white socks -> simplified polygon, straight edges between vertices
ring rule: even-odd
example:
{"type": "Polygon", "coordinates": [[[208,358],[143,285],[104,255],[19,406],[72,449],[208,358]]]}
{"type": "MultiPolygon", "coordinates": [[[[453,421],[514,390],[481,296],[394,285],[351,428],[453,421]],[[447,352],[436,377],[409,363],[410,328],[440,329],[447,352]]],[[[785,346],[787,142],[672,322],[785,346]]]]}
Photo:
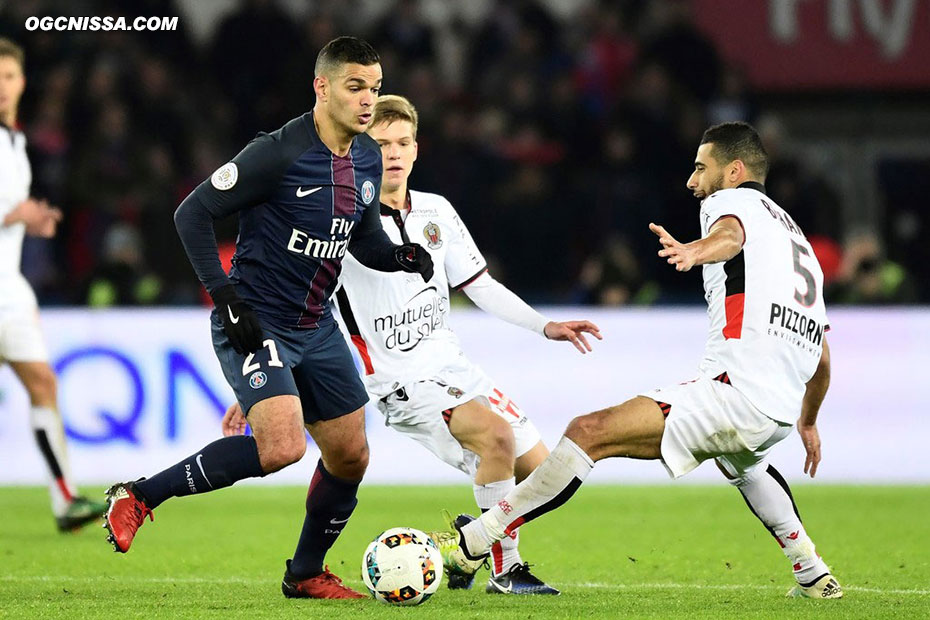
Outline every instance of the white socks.
{"type": "Polygon", "coordinates": [[[63,516],[73,498],[76,494],[76,490],[70,481],[70,470],[67,457],[64,429],[60,418],[56,411],[50,408],[33,406],[30,411],[30,422],[40,450],[47,464],[50,474],[49,486],[52,509],[55,516],[63,516]]]}
{"type": "MultiPolygon", "coordinates": [[[[518,548],[519,531],[514,531],[512,534],[493,544],[491,548],[492,569],[492,575],[496,577],[506,572],[516,564],[523,564],[518,548]]],[[[482,513],[486,512],[497,505],[515,486],[514,478],[490,483],[483,485],[474,484],[473,488],[476,502],[482,513]]]]}
{"type": "Polygon", "coordinates": [[[772,466],[765,467],[761,466],[746,478],[731,482],[739,489],[750,508],[775,538],[790,561],[797,581],[802,584],[808,585],[824,574],[829,572],[829,568],[816,552],[815,545],[805,531],[786,482],[772,466]]]}
{"type": "Polygon", "coordinates": [[[582,483],[595,465],[588,455],[571,440],[563,436],[546,460],[526,479],[518,485],[492,508],[483,514],[479,519],[463,528],[468,551],[473,555],[487,554],[493,543],[502,540],[516,530],[520,525],[556,508],[566,502],[582,483]]]}

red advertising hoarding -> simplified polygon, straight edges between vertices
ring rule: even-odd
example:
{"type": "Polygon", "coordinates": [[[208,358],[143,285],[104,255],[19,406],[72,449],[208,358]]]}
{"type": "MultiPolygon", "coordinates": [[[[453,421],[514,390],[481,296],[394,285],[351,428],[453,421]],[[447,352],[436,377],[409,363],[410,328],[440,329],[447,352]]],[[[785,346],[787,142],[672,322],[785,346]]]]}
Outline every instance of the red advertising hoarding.
{"type": "Polygon", "coordinates": [[[726,61],[742,70],[755,87],[771,90],[798,89],[930,89],[930,0],[694,0],[694,18],[699,28],[712,39],[726,61]]]}

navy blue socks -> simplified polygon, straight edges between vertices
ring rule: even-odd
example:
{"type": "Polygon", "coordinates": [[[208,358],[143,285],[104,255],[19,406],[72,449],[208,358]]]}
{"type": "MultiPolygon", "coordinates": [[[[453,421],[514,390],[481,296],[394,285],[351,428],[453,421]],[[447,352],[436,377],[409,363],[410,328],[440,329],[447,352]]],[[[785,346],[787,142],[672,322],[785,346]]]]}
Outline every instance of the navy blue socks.
{"type": "Polygon", "coordinates": [[[356,494],[360,481],[350,481],[335,477],[325,469],[320,459],[311,481],[306,502],[307,513],[297,547],[290,565],[290,571],[297,579],[306,579],[322,573],[325,554],[335,542],[351,515],[357,503],[356,494]]]}
{"type": "Polygon", "coordinates": [[[260,462],[256,442],[253,436],[233,436],[220,439],[206,446],[200,451],[150,478],[136,482],[135,486],[147,506],[153,509],[168,498],[207,492],[230,486],[241,479],[264,476],[260,462]]]}

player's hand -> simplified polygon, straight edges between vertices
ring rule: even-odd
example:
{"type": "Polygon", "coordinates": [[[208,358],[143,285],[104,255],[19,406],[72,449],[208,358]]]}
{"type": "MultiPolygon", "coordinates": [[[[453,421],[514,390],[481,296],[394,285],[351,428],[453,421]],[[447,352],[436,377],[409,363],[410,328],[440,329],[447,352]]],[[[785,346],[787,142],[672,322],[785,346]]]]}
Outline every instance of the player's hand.
{"type": "Polygon", "coordinates": [[[649,229],[659,237],[659,241],[664,248],[657,253],[661,257],[666,258],[668,263],[675,266],[676,270],[682,272],[687,272],[693,267],[696,261],[695,254],[689,245],[680,243],[661,226],[650,222],[649,229]]]}
{"type": "Polygon", "coordinates": [[[811,425],[802,424],[799,420],[797,427],[806,451],[806,458],[804,468],[804,474],[809,473],[810,477],[814,479],[818,465],[821,460],[821,442],[818,430],[815,424],[811,425]]]}
{"type": "Polygon", "coordinates": [[[41,209],[41,215],[38,221],[32,226],[27,225],[27,234],[44,238],[51,238],[55,236],[57,229],[57,225],[62,219],[63,215],[60,209],[50,206],[45,200],[40,201],[41,209]]]}
{"type": "Polygon", "coordinates": [[[247,421],[238,402],[234,402],[227,410],[221,422],[223,436],[226,437],[245,434],[247,425],[247,421]]]}
{"type": "Polygon", "coordinates": [[[551,321],[547,323],[544,329],[544,334],[549,340],[564,341],[569,341],[583,354],[593,350],[584,334],[587,333],[592,335],[599,340],[603,339],[597,326],[589,321],[583,320],[581,321],[571,321],[559,322],[551,321]]]}
{"type": "Polygon", "coordinates": [[[424,281],[427,282],[433,277],[434,271],[432,259],[428,251],[418,244],[411,243],[399,246],[395,249],[395,258],[405,272],[420,273],[424,281]]]}
{"type": "Polygon", "coordinates": [[[26,233],[31,236],[49,238],[54,237],[58,223],[62,218],[62,212],[57,208],[51,207],[47,201],[33,198],[27,198],[6,215],[2,224],[6,226],[20,222],[24,222],[26,227],[26,233]]]}
{"type": "Polygon", "coordinates": [[[257,316],[253,309],[238,297],[233,285],[229,284],[219,288],[211,295],[218,313],[223,323],[223,328],[235,351],[240,354],[253,353],[259,350],[263,345],[263,332],[257,316]]]}

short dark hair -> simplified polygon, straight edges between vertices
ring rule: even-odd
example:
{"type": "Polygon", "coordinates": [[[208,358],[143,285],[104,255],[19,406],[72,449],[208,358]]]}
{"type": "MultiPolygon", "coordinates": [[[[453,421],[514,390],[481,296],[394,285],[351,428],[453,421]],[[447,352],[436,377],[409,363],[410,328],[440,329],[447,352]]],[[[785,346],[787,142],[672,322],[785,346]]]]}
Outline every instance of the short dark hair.
{"type": "Polygon", "coordinates": [[[740,121],[723,123],[712,126],[705,131],[700,144],[713,143],[712,155],[718,163],[725,165],[735,160],[741,160],[751,175],[764,182],[769,167],[767,154],[757,131],[748,123],[740,121]]]}
{"type": "Polygon", "coordinates": [[[355,37],[347,36],[342,36],[331,41],[322,48],[317,57],[314,72],[315,76],[330,73],[338,66],[343,64],[352,63],[369,66],[380,62],[380,57],[373,47],[365,41],[355,37]]]}
{"type": "Polygon", "coordinates": [[[12,57],[23,69],[25,56],[23,49],[11,40],[4,37],[0,37],[0,57],[12,57]]]}

